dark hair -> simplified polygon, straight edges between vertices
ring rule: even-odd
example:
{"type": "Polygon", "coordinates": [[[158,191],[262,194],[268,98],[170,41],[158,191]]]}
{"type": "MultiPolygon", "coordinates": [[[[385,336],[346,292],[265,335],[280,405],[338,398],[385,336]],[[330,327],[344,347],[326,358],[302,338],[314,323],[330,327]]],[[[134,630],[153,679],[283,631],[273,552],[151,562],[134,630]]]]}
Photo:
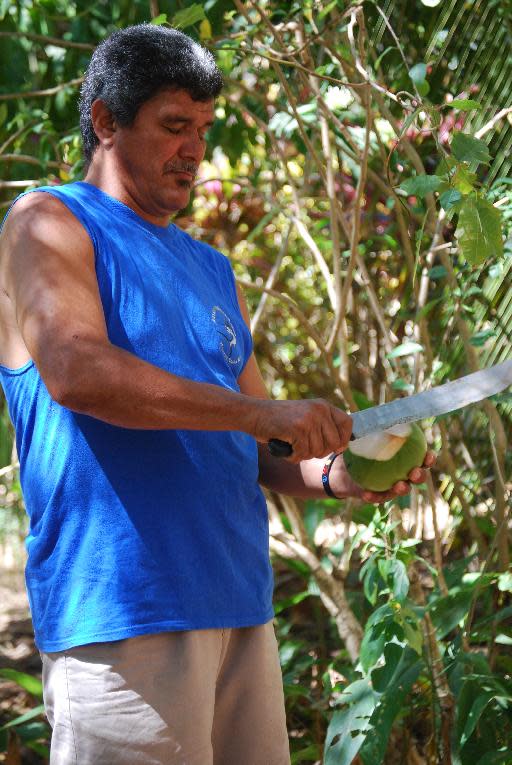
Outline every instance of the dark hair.
{"type": "Polygon", "coordinates": [[[116,31],[103,41],[94,51],[82,85],[79,104],[80,122],[86,165],[90,162],[99,142],[94,130],[91,118],[91,106],[95,99],[102,99],[120,126],[132,125],[140,106],[165,87],[186,90],[195,101],[206,101],[218,96],[223,86],[222,76],[216,65],[212,54],[186,35],[175,29],[144,23],[116,31]]]}

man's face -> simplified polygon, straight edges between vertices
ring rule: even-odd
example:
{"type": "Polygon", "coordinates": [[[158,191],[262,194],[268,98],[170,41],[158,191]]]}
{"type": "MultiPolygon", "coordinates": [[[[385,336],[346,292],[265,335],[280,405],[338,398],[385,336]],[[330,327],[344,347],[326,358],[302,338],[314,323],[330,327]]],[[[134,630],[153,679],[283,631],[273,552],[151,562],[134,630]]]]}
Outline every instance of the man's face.
{"type": "Polygon", "coordinates": [[[206,133],[214,120],[214,99],[204,102],[196,101],[184,90],[172,91],[167,89],[158,93],[140,108],[133,124],[129,127],[116,127],[115,152],[123,186],[133,200],[147,216],[164,219],[174,212],[187,206],[195,177],[206,150],[206,133]]]}

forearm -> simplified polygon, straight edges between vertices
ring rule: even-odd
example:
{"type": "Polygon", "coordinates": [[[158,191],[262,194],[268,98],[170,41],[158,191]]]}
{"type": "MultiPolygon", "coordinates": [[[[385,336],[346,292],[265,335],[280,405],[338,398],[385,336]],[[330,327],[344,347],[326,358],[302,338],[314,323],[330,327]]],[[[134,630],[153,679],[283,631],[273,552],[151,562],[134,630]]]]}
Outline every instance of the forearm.
{"type": "MultiPolygon", "coordinates": [[[[298,498],[327,498],[322,482],[322,471],[327,459],[313,459],[305,460],[296,465],[285,460],[273,457],[270,454],[266,445],[261,444],[259,448],[260,482],[263,486],[279,493],[298,498]]],[[[330,472],[329,481],[331,489],[335,495],[341,499],[351,496],[359,496],[360,489],[349,476],[344,463],[342,454],[335,459],[330,472]]]]}
{"type": "Polygon", "coordinates": [[[62,354],[58,382],[53,385],[53,397],[64,406],[74,411],[92,416],[117,426],[141,429],[240,430],[254,434],[256,421],[260,415],[259,408],[269,403],[212,384],[192,381],[169,373],[114,345],[97,347],[95,343],[83,342],[77,355],[62,354]]]}

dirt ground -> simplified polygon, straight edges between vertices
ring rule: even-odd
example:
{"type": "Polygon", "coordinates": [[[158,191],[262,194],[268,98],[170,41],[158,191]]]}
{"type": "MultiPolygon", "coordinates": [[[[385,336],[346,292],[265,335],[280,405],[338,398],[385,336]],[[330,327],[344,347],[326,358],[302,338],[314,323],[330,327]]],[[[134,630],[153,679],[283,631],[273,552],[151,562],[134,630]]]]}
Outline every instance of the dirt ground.
{"type": "MultiPolygon", "coordinates": [[[[23,573],[18,571],[4,570],[0,569],[0,669],[9,668],[41,678],[41,660],[35,645],[27,598],[23,573]]],[[[6,679],[0,678],[0,727],[13,718],[28,711],[41,702],[22,690],[17,684],[6,679]]],[[[0,763],[7,765],[41,765],[47,761],[33,751],[21,745],[18,739],[11,737],[9,752],[0,752],[0,763]]]]}

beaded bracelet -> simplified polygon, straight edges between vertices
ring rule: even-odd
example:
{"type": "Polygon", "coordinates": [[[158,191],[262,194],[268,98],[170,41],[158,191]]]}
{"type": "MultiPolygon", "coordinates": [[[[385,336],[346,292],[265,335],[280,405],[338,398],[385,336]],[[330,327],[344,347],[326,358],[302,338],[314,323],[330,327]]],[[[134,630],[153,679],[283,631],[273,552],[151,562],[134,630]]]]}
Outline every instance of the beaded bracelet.
{"type": "Polygon", "coordinates": [[[329,457],[323,468],[322,473],[322,482],[323,488],[326,494],[330,497],[336,499],[340,499],[333,492],[330,486],[329,481],[329,477],[332,466],[335,460],[342,452],[333,452],[329,457]]]}

